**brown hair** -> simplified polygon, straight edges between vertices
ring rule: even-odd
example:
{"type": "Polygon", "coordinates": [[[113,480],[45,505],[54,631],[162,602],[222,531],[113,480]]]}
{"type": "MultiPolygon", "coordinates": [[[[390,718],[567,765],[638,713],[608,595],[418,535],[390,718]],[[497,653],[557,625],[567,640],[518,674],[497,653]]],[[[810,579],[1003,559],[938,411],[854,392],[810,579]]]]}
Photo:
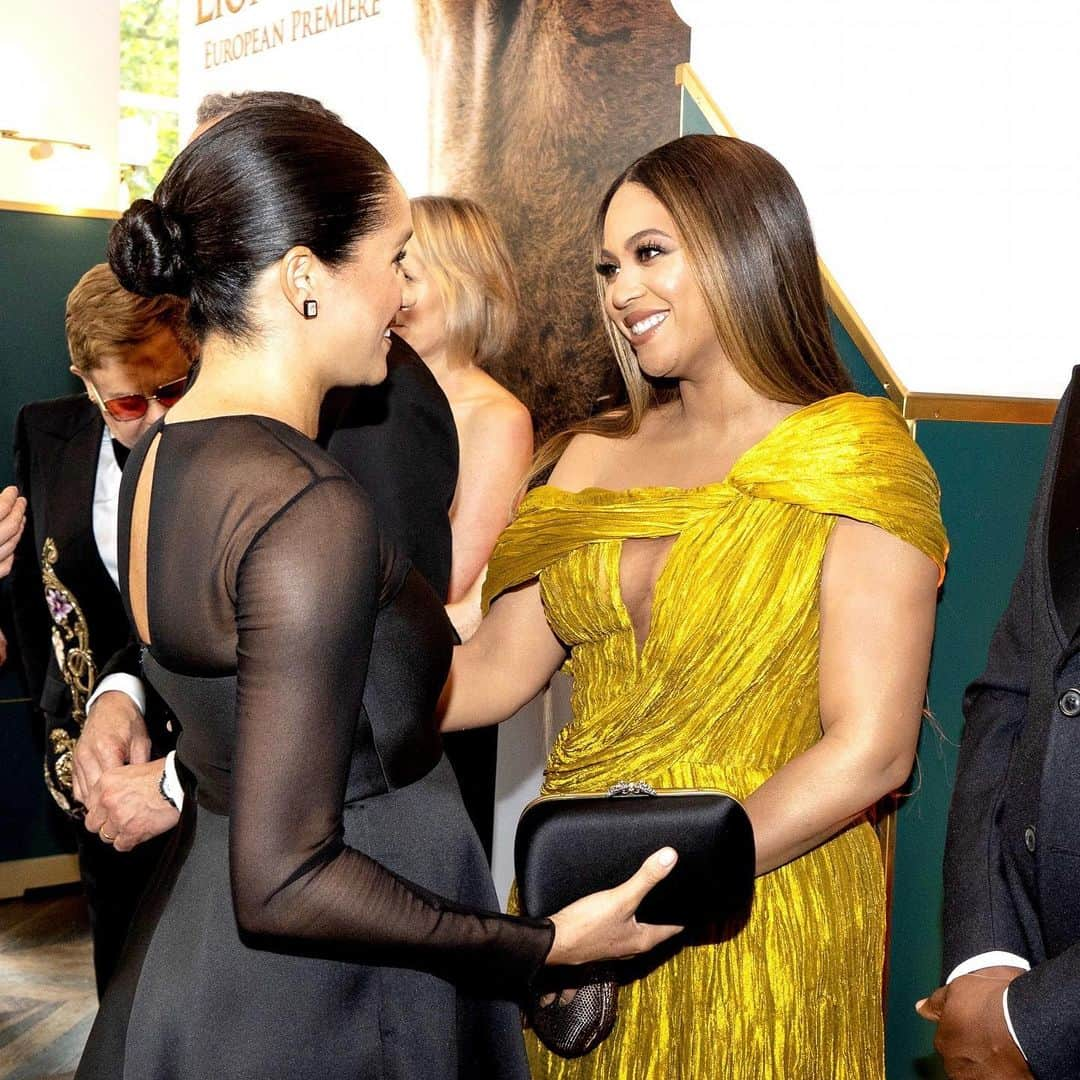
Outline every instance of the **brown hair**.
{"type": "Polygon", "coordinates": [[[341,122],[340,116],[327,108],[314,98],[285,91],[242,91],[227,93],[211,93],[204,96],[198,105],[195,118],[197,127],[221,119],[240,109],[259,106],[279,106],[295,108],[341,122]]]}
{"type": "Polygon", "coordinates": [[[86,373],[99,368],[105,353],[144,342],[162,329],[170,329],[184,353],[192,360],[196,353],[196,340],[187,320],[188,306],[182,299],[170,296],[147,298],[132,293],[122,287],[107,263],[94,266],[82,276],[67,298],[65,314],[65,330],[72,364],[79,372],[86,373]]]}
{"type": "MultiPolygon", "coordinates": [[[[815,245],[805,205],[789,173],[775,158],[754,144],[723,136],[690,134],[656,148],[634,162],[611,184],[600,205],[594,224],[594,249],[599,257],[607,209],[616,192],[626,183],[641,184],[666,207],[682,239],[689,267],[702,294],[721,348],[741,377],[752,387],[775,401],[803,405],[852,389],[851,379],[839,357],[832,339],[815,245]]],[[[659,389],[642,375],[630,346],[605,316],[604,321],[627,392],[628,404],[578,424],[550,440],[537,454],[530,477],[534,480],[553,466],[574,434],[585,432],[624,438],[636,433],[646,410],[676,395],[678,390],[659,389]]],[[[603,309],[604,283],[597,275],[597,292],[603,309]]]]}
{"type": "Polygon", "coordinates": [[[492,217],[477,203],[469,199],[440,196],[427,196],[411,199],[414,238],[420,255],[432,276],[447,310],[447,354],[451,360],[472,362],[482,367],[500,357],[510,348],[517,326],[521,297],[504,237],[492,217]]]}

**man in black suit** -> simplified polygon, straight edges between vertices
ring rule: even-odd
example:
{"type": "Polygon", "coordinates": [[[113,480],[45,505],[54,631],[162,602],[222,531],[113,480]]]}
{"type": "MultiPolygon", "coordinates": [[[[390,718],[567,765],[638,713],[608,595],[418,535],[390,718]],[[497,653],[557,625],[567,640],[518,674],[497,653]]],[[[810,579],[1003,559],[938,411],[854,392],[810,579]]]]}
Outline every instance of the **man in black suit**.
{"type": "MultiPolygon", "coordinates": [[[[88,796],[74,771],[73,748],[91,706],[102,730],[119,730],[127,743],[124,761],[137,764],[125,777],[124,799],[147,801],[156,826],[175,821],[175,811],[161,791],[166,765],[161,755],[175,742],[162,708],[147,700],[119,590],[117,559],[117,507],[122,464],[131,445],[184,391],[193,354],[184,305],[173,298],[143,299],[124,290],[104,263],[86,272],[68,298],[65,323],[72,371],[84,384],[87,394],[26,405],[17,416],[14,464],[19,488],[26,500],[26,524],[16,549],[11,581],[15,622],[27,683],[46,724],[46,783],[59,806],[76,817],[88,796]],[[131,713],[137,716],[137,737],[127,738],[131,713]]],[[[87,817],[88,831],[78,830],[80,867],[90,903],[98,993],[103,990],[116,963],[134,907],[158,853],[152,846],[131,855],[113,849],[116,833],[87,817]]]]}
{"type": "Polygon", "coordinates": [[[1080,1077],[1080,680],[1080,366],[1058,409],[1029,528],[1024,560],[1006,610],[991,642],[986,669],[964,694],[965,725],[949,819],[945,859],[944,962],[947,983],[920,1005],[920,1014],[939,1023],[936,1044],[951,1078],[1034,1077],[1045,1080],[1080,1077]]]}
{"type": "Polygon", "coordinates": [[[425,364],[401,338],[393,333],[387,358],[388,378],[375,387],[337,388],[327,396],[321,413],[319,441],[373,498],[382,534],[407,554],[441,599],[448,594],[451,562],[449,511],[457,481],[458,457],[457,436],[448,402],[425,364]]]}

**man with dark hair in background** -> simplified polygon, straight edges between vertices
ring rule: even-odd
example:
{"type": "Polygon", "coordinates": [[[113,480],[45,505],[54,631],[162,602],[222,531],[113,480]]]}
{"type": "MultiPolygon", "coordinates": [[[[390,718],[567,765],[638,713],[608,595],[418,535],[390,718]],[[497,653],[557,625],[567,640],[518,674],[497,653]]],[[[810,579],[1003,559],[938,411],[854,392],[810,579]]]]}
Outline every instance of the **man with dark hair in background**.
{"type": "MultiPolygon", "coordinates": [[[[184,391],[195,348],[186,321],[186,304],[174,298],[145,299],[123,290],[106,264],[99,264],[84,274],[67,299],[65,326],[72,373],[82,380],[87,394],[24,405],[16,421],[15,466],[18,486],[26,501],[26,522],[15,552],[11,581],[14,617],[27,684],[45,723],[46,783],[59,807],[76,817],[88,795],[87,775],[76,776],[72,750],[91,705],[103,726],[123,727],[130,735],[124,761],[136,763],[116,787],[116,800],[148,806],[149,821],[133,822],[129,834],[143,840],[175,822],[175,812],[165,792],[166,753],[175,741],[163,707],[138,679],[138,658],[120,596],[117,548],[117,512],[122,463],[138,438],[184,391]]],[[[90,908],[97,987],[101,995],[115,967],[138,898],[159,855],[155,845],[130,854],[128,836],[113,850],[117,837],[87,818],[88,830],[78,829],[80,869],[90,908]]]]}

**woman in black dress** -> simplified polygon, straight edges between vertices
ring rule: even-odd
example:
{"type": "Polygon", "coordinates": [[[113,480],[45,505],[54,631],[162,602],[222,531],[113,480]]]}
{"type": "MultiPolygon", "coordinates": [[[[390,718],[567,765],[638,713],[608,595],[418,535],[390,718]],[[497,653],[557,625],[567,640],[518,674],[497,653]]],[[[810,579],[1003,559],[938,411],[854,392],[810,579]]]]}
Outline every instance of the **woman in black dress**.
{"type": "Polygon", "coordinates": [[[518,1017],[510,1000],[525,993],[540,967],[643,952],[675,930],[637,925],[632,912],[672,855],[658,852],[625,886],[584,900],[544,921],[500,916],[481,849],[440,746],[432,715],[450,660],[452,633],[439,601],[408,563],[380,541],[368,498],[313,441],[321,397],[331,385],[375,383],[385,376],[388,329],[402,300],[397,265],[411,230],[407,198],[380,155],[356,133],[331,120],[283,107],[255,107],[222,119],[178,156],[151,201],[136,201],[110,235],[109,259],[122,283],[140,293],[185,295],[202,345],[201,373],[191,392],[132,452],[121,493],[120,572],[128,610],[145,648],[145,671],[183,725],[177,751],[188,796],[173,846],[146,898],[91,1035],[76,1077],[138,1080],[525,1077],[518,1017]]]}

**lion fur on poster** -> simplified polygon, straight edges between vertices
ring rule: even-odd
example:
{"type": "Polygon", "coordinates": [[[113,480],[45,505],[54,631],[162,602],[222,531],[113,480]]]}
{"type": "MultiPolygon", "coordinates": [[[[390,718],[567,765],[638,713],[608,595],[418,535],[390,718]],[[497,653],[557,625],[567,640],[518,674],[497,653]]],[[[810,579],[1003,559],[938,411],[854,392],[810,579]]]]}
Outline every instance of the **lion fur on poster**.
{"type": "Polygon", "coordinates": [[[431,189],[436,192],[468,196],[484,204],[504,228],[519,277],[523,301],[518,346],[490,371],[529,406],[540,440],[610,402],[618,386],[614,361],[600,323],[593,266],[592,227],[596,208],[610,181],[638,155],[679,135],[679,91],[674,82],[675,65],[689,58],[689,31],[666,0],[519,0],[416,0],[420,37],[431,75],[431,189]]]}

